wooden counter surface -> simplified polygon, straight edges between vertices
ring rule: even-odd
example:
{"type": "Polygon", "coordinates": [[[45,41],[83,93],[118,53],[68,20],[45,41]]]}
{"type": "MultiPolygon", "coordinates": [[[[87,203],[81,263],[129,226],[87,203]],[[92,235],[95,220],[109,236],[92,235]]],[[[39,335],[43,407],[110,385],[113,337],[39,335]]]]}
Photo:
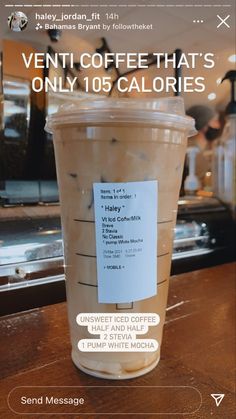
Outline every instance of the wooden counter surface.
{"type": "Polygon", "coordinates": [[[60,204],[49,205],[45,204],[46,205],[34,205],[16,206],[0,207],[0,221],[10,221],[43,218],[60,217],[60,204]]]}
{"type": "MultiPolygon", "coordinates": [[[[156,418],[233,419],[236,411],[234,393],[235,363],[235,264],[228,264],[171,277],[168,306],[160,363],[153,371],[139,378],[119,381],[98,379],[87,375],[76,369],[70,358],[70,346],[65,303],[50,306],[4,317],[0,321],[0,334],[1,338],[0,353],[1,364],[0,415],[1,419],[16,418],[90,418],[133,418],[152,419],[156,418]],[[36,415],[37,405],[32,414],[15,414],[9,408],[7,402],[8,395],[15,386],[55,386],[64,394],[69,389],[61,390],[56,386],[78,386],[78,396],[84,397],[86,406],[70,407],[71,414],[63,414],[69,410],[55,410],[58,414],[36,415]],[[226,395],[218,408],[210,393],[222,393],[226,395]],[[178,399],[181,406],[186,405],[185,415],[178,412],[178,399]],[[115,415],[111,412],[126,412],[122,415],[115,415]],[[142,386],[142,395],[140,399],[140,386],[142,386]],[[194,406],[192,411],[189,402],[194,406]],[[98,386],[93,388],[84,386],[98,386]],[[103,386],[109,386],[106,390],[103,386]],[[173,386],[179,386],[176,390],[173,386]]],[[[17,397],[15,389],[15,400],[10,394],[10,403],[12,408],[17,397]]]]}

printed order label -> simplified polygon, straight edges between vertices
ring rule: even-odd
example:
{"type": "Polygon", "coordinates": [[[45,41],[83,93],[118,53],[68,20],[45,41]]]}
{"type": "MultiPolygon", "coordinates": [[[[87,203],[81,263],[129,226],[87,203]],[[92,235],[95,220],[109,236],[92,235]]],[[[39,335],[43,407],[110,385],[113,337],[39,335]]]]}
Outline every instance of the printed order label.
{"type": "Polygon", "coordinates": [[[97,260],[98,298],[99,303],[127,303],[152,297],[157,294],[157,215],[158,181],[144,181],[142,182],[114,183],[93,183],[95,210],[96,248],[97,260]]]}

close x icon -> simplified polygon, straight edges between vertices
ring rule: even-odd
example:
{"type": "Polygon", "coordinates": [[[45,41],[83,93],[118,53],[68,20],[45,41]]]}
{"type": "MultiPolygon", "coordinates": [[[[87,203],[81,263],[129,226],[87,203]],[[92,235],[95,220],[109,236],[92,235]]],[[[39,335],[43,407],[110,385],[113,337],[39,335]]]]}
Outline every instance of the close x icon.
{"type": "Polygon", "coordinates": [[[220,28],[222,26],[227,26],[225,27],[230,28],[230,26],[228,22],[227,22],[230,17],[230,15],[225,16],[227,17],[222,17],[219,15],[217,15],[218,20],[219,18],[219,24],[218,22],[217,28],[220,28]]]}

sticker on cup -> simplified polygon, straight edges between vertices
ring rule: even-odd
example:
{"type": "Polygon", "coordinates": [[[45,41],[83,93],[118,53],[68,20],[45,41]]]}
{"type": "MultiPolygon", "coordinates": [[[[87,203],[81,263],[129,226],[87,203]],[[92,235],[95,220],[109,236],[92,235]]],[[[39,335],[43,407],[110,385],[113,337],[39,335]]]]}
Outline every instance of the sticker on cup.
{"type": "Polygon", "coordinates": [[[142,300],[157,295],[157,227],[158,181],[152,181],[117,183],[93,183],[95,210],[96,248],[97,262],[98,298],[98,303],[124,303],[142,300]]]}

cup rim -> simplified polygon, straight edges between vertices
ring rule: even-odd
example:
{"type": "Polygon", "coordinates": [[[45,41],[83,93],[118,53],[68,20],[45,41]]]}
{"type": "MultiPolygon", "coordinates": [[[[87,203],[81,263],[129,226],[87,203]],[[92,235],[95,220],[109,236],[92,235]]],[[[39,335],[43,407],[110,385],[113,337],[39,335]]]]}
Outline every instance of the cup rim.
{"type": "Polygon", "coordinates": [[[56,128],[64,125],[77,124],[94,125],[122,123],[145,124],[155,126],[163,126],[167,128],[175,128],[180,130],[187,131],[188,136],[196,134],[194,119],[185,114],[184,105],[184,100],[180,97],[154,98],[114,98],[102,97],[94,98],[89,97],[76,99],[60,106],[57,112],[50,115],[46,118],[45,130],[52,134],[56,128]]]}

